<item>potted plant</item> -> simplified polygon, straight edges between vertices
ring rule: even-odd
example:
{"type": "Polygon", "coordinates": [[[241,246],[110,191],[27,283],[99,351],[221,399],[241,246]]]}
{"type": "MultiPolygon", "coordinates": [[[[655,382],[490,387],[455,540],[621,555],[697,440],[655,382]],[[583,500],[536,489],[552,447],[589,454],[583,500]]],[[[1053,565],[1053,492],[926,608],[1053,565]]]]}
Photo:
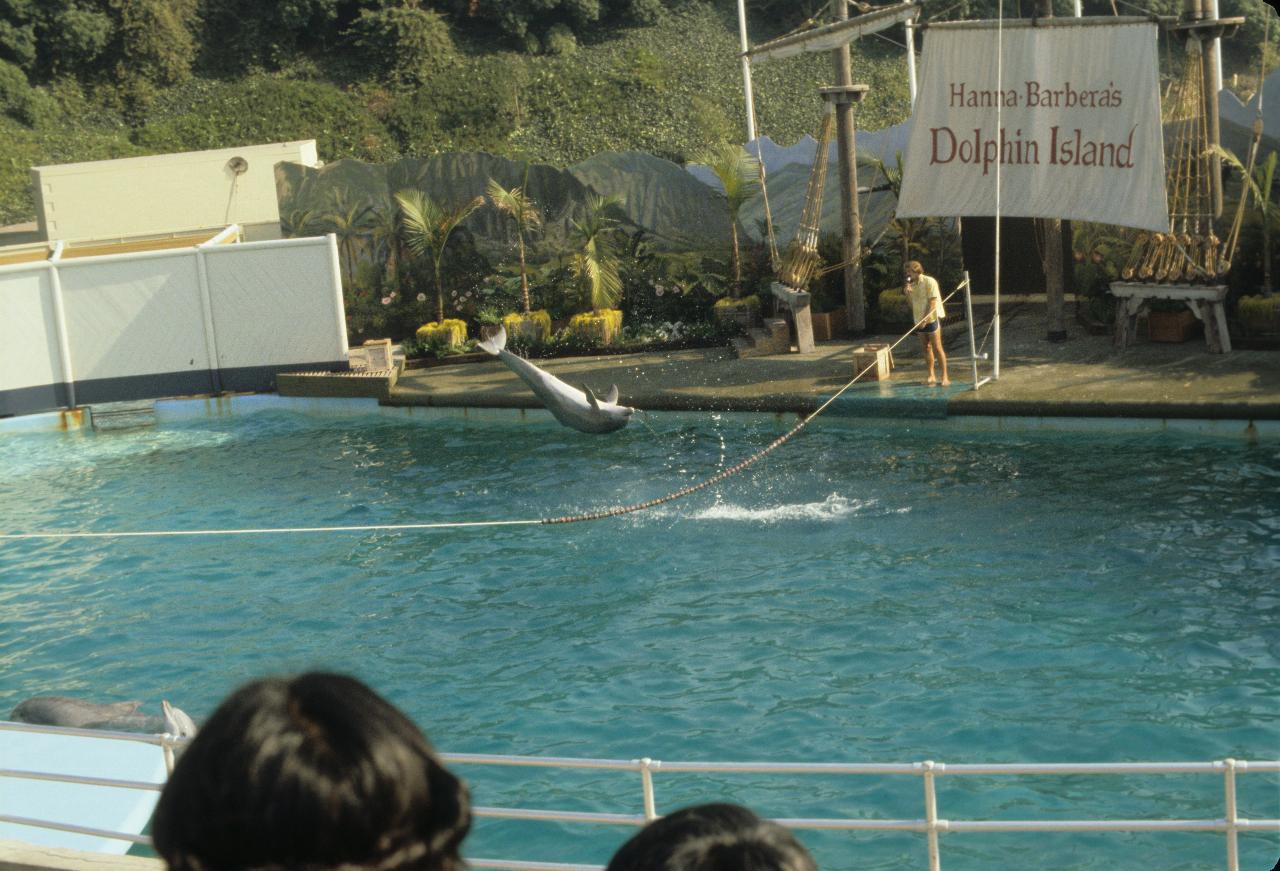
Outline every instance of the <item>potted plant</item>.
{"type": "Polygon", "coordinates": [[[713,315],[716,321],[723,324],[733,325],[744,331],[759,325],[761,321],[761,302],[757,295],[753,294],[741,298],[723,297],[715,302],[713,309],[713,315]]]}
{"type": "Polygon", "coordinates": [[[395,198],[401,212],[402,229],[408,249],[416,257],[430,255],[434,271],[435,287],[436,320],[418,328],[419,337],[428,336],[424,341],[448,340],[453,344],[462,344],[466,339],[466,322],[456,319],[445,319],[444,295],[441,265],[449,238],[455,228],[483,203],[483,198],[478,197],[452,207],[442,206],[417,189],[406,189],[396,193],[395,198]]]}
{"type": "Polygon", "coordinates": [[[527,192],[527,182],[528,168],[526,164],[524,185],[509,190],[490,177],[488,181],[486,195],[493,206],[501,213],[511,218],[515,226],[517,243],[520,286],[521,313],[504,316],[502,323],[508,334],[519,338],[536,342],[546,342],[550,335],[550,316],[545,310],[534,313],[531,308],[525,236],[542,225],[542,216],[527,192]]]}
{"type": "Polygon", "coordinates": [[[619,273],[620,260],[617,250],[616,236],[620,222],[608,212],[623,202],[619,196],[599,197],[593,194],[589,197],[586,213],[582,221],[573,221],[571,235],[575,247],[569,258],[570,274],[592,311],[573,316],[569,325],[570,332],[603,345],[611,344],[620,333],[622,312],[615,307],[621,299],[622,285],[619,273]]]}

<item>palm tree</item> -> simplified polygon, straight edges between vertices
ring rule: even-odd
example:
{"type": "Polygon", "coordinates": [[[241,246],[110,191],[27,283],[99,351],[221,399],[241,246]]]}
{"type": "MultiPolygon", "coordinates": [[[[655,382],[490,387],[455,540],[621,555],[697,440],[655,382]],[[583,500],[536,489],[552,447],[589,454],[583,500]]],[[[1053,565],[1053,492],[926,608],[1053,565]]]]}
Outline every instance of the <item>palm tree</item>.
{"type": "Polygon", "coordinates": [[[1260,218],[1263,237],[1263,290],[1265,297],[1273,294],[1271,267],[1271,227],[1280,211],[1271,199],[1277,161],[1277,152],[1270,152],[1260,165],[1255,166],[1253,174],[1249,175],[1238,157],[1229,150],[1218,146],[1213,147],[1220,157],[1229,163],[1243,179],[1245,187],[1241,192],[1241,197],[1252,196],[1260,218]]]}
{"type": "Polygon", "coordinates": [[[402,215],[402,229],[407,247],[416,256],[430,255],[433,261],[436,290],[436,322],[440,324],[445,318],[441,267],[444,251],[450,235],[455,228],[483,203],[483,197],[478,197],[450,208],[440,205],[417,189],[405,189],[394,194],[402,215]]]}
{"type": "Polygon", "coordinates": [[[588,197],[587,212],[582,221],[572,221],[571,237],[576,249],[569,257],[570,272],[588,298],[594,312],[614,307],[621,298],[622,286],[619,274],[619,258],[616,247],[616,232],[621,222],[607,213],[610,208],[623,204],[623,197],[614,195],[602,198],[592,194],[588,197]]]}
{"type": "Polygon", "coordinates": [[[489,200],[499,211],[512,217],[515,223],[517,235],[523,314],[528,315],[531,309],[524,237],[526,231],[534,229],[541,225],[542,217],[534,202],[527,196],[527,167],[523,186],[505,190],[495,179],[489,178],[486,190],[489,200]]]}
{"type": "Polygon", "coordinates": [[[340,252],[344,257],[347,273],[347,287],[354,290],[354,268],[358,244],[365,236],[369,228],[369,218],[373,208],[369,205],[352,199],[349,190],[338,188],[331,197],[331,210],[320,218],[330,231],[336,235],[340,252]]]}
{"type": "Polygon", "coordinates": [[[382,201],[371,209],[369,217],[369,232],[374,248],[374,257],[385,261],[385,281],[392,290],[399,290],[399,265],[402,259],[401,214],[394,201],[388,199],[382,201]]]}
{"type": "Polygon", "coordinates": [[[741,259],[738,232],[738,215],[743,205],[755,195],[759,188],[759,164],[741,145],[725,144],[710,151],[702,160],[716,176],[723,187],[729,212],[732,246],[733,282],[732,297],[737,298],[741,296],[741,259]]]}
{"type": "Polygon", "coordinates": [[[316,231],[317,216],[314,209],[294,209],[281,218],[281,230],[284,238],[294,238],[307,235],[316,231]]]}
{"type": "MultiPolygon", "coordinates": [[[[920,239],[927,226],[927,218],[901,218],[893,217],[886,226],[886,232],[891,230],[899,237],[901,262],[903,266],[911,259],[912,248],[921,246],[920,239]]],[[[871,158],[869,162],[884,178],[889,189],[894,195],[895,199],[899,197],[903,178],[903,161],[901,152],[896,152],[894,166],[890,167],[881,158],[871,158]]]]}

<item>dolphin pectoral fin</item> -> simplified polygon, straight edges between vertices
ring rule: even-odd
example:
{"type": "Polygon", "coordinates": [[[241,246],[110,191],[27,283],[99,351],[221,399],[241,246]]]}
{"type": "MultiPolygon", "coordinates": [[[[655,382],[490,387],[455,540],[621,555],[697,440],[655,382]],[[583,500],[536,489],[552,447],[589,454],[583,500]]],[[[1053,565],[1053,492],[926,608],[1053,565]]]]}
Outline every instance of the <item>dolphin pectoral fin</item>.
{"type": "Polygon", "coordinates": [[[605,397],[605,402],[609,404],[616,404],[619,397],[619,391],[617,385],[613,383],[605,397]]]}
{"type": "Polygon", "coordinates": [[[589,404],[593,410],[599,410],[599,402],[592,390],[584,385],[583,390],[589,404]]]}

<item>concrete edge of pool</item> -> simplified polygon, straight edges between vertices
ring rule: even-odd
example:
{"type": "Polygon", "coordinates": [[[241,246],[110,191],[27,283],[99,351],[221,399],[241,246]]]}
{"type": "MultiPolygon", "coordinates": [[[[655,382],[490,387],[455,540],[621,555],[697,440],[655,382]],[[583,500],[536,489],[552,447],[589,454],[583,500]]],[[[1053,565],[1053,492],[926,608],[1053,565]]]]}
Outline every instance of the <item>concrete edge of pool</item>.
{"type": "MultiPolygon", "coordinates": [[[[909,400],[904,404],[838,400],[824,413],[843,423],[864,420],[870,425],[935,426],[958,432],[1077,432],[1135,434],[1173,432],[1257,442],[1280,442],[1280,420],[1255,418],[1160,416],[1157,404],[1151,404],[1152,416],[1129,416],[1082,408],[1073,413],[1017,413],[1018,407],[1009,407],[1010,413],[957,413],[943,395],[931,400],[909,400]]],[[[376,416],[425,422],[445,418],[501,422],[546,424],[552,422],[550,414],[541,408],[402,405],[386,405],[373,398],[292,397],[275,394],[246,394],[226,396],[161,399],[155,402],[156,425],[201,419],[237,416],[275,410],[291,411],[318,417],[340,418],[376,416]]],[[[0,434],[76,432],[91,430],[91,415],[80,411],[43,413],[0,419],[0,434]]],[[[797,415],[792,411],[761,410],[713,411],[719,413],[774,416],[790,419],[797,415]]],[[[693,409],[673,409],[659,413],[690,414],[693,409]]],[[[1037,410],[1027,404],[1026,411],[1037,410]]]]}

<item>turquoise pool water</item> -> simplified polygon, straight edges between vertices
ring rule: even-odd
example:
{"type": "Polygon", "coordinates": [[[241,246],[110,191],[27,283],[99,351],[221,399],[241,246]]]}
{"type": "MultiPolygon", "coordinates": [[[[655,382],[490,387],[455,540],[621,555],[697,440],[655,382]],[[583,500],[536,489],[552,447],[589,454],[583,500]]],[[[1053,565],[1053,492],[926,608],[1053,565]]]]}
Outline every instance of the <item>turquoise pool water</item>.
{"type": "MultiPolygon", "coordinates": [[[[200,718],[239,682],[263,674],[323,666],[357,674],[410,713],[443,751],[679,760],[1034,762],[1259,759],[1280,757],[1280,595],[1280,448],[1176,435],[961,434],[941,423],[821,420],[748,472],[681,502],[617,520],[570,526],[241,538],[0,542],[0,712],[33,694],[64,693],[105,700],[167,698],[200,718]]],[[[525,418],[361,415],[335,418],[275,410],[175,422],[142,432],[3,435],[0,531],[121,530],[330,525],[538,518],[654,498],[738,462],[795,423],[771,416],[661,415],[609,437],[584,437],[535,414],[525,418]]],[[[955,819],[1222,817],[1222,783],[1217,777],[1086,777],[942,780],[939,815],[955,819]]],[[[949,835],[942,837],[944,868],[1225,867],[1221,834],[949,835]]],[[[656,780],[659,809],[728,797],[778,817],[922,817],[919,779],[666,774],[656,780]]],[[[639,812],[637,776],[466,768],[477,805],[639,812]]],[[[484,821],[475,827],[471,855],[603,863],[627,829],[484,821]]],[[[804,833],[824,869],[927,867],[923,836],[804,833]]],[[[1280,791],[1275,774],[1240,777],[1242,816],[1280,818],[1280,791]]],[[[1241,868],[1267,870],[1280,852],[1280,836],[1241,836],[1241,868]]]]}

